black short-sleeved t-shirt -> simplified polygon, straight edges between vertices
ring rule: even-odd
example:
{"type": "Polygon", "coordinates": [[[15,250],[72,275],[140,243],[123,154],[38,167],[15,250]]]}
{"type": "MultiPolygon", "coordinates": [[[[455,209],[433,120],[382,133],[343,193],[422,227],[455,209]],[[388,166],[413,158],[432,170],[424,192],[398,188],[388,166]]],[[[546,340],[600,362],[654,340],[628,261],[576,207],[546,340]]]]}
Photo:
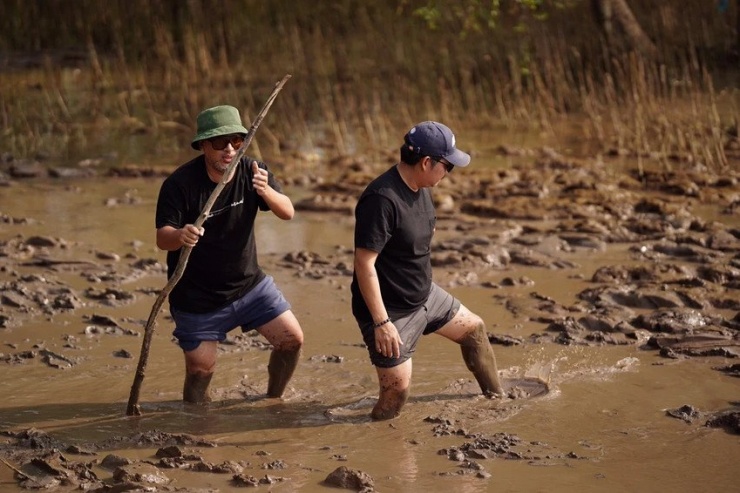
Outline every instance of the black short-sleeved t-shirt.
{"type": "MultiPolygon", "coordinates": [[[[436,219],[431,193],[425,187],[416,192],[407,187],[395,166],[372,181],[361,195],[355,210],[355,229],[354,240],[355,248],[363,248],[379,253],[375,264],[384,304],[391,318],[397,318],[413,311],[426,301],[430,291],[432,279],[431,256],[431,242],[434,231],[436,219]]],[[[360,291],[355,274],[351,287],[353,313],[360,324],[372,322],[372,318],[360,291]]]]}
{"type": "MultiPolygon", "coordinates": [[[[269,210],[267,204],[251,187],[251,158],[244,157],[236,168],[235,176],[222,190],[203,225],[205,232],[193,249],[182,277],[169,295],[170,306],[180,310],[193,313],[205,313],[222,307],[242,296],[266,276],[258,264],[254,232],[254,224],[257,210],[269,210]]],[[[163,183],[159,193],[156,212],[156,229],[169,225],[177,229],[195,222],[217,185],[207,175],[204,155],[200,156],[176,169],[163,183]]],[[[180,250],[167,252],[168,277],[172,276],[179,260],[180,250]]],[[[269,170],[268,183],[276,191],[283,191],[269,170]]],[[[265,163],[259,163],[260,167],[267,169],[265,163]]]]}

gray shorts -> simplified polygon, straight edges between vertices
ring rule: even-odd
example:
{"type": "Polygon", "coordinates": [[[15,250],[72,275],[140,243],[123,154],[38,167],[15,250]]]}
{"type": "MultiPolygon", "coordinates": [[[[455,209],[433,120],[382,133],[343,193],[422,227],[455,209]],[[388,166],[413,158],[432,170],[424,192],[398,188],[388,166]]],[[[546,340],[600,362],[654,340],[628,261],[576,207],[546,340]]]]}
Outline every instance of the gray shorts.
{"type": "Polygon", "coordinates": [[[258,328],[291,308],[271,276],[266,277],[242,297],[221,309],[207,313],[189,313],[171,308],[170,311],[176,326],[173,334],[178,340],[180,347],[185,351],[190,351],[196,349],[202,341],[222,341],[226,339],[226,334],[240,325],[243,332],[258,328]]]}
{"type": "Polygon", "coordinates": [[[415,311],[393,321],[403,343],[400,348],[400,358],[386,357],[376,351],[375,338],[375,330],[370,323],[360,327],[372,364],[377,367],[390,368],[401,364],[411,358],[421,336],[435,332],[452,320],[459,310],[461,304],[459,300],[454,297],[436,284],[432,283],[429,296],[426,302],[415,311]]]}

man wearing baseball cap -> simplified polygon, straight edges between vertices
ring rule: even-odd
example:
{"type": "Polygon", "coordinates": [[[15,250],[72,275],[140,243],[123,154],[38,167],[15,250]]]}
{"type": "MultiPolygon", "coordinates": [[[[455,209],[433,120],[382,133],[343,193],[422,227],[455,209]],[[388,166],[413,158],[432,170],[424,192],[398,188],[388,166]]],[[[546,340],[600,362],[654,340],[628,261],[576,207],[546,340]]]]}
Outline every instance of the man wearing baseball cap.
{"type": "Polygon", "coordinates": [[[182,247],[192,247],[189,262],[180,280],[169,295],[170,311],[175,323],[174,333],[185,357],[185,380],[182,399],[190,404],[210,402],[209,385],[215,369],[218,343],[224,341],[228,332],[239,326],[245,332],[254,329],[273,345],[268,366],[267,397],[281,397],[298,363],[303,341],[303,332],[288,303],[272,278],[263,271],[258,263],[254,229],[258,211],[269,211],[282,220],[293,219],[294,207],[267,165],[245,156],[235,168],[213,206],[203,228],[194,225],[205,205],[242,145],[248,132],[242,123],[238,110],[234,106],[222,105],[203,110],[197,117],[197,132],[190,146],[202,153],[177,169],[161,184],[156,211],[156,241],[159,248],[167,251],[168,278],[174,274],[182,247]]]}
{"type": "Polygon", "coordinates": [[[378,377],[379,385],[379,398],[371,413],[372,419],[388,419],[398,416],[408,397],[412,370],[412,356],[422,335],[435,333],[459,344],[466,366],[473,374],[483,393],[488,395],[503,394],[494,354],[488,339],[483,320],[432,280],[431,242],[435,229],[436,216],[430,190],[455,169],[470,165],[470,156],[457,148],[454,133],[445,125],[431,120],[414,125],[405,136],[400,151],[400,161],[371,182],[360,196],[355,210],[354,257],[354,274],[351,287],[352,309],[378,377]]]}

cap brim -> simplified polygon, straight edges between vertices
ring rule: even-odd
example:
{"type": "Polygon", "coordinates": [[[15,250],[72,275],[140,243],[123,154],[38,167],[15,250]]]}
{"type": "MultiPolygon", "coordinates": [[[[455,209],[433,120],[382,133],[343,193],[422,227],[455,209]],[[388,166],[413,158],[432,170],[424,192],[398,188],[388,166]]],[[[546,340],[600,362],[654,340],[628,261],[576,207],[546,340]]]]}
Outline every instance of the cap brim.
{"type": "Polygon", "coordinates": [[[471,160],[471,156],[468,154],[456,148],[452,153],[446,156],[443,156],[448,162],[458,167],[464,167],[468,166],[471,160]]]}

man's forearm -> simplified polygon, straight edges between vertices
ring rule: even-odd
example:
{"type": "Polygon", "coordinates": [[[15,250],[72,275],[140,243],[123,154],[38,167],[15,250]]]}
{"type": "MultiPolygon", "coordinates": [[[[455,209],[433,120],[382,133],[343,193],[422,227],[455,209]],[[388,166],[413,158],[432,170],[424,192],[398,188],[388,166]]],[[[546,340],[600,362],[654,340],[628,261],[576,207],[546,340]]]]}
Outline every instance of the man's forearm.
{"type": "Polygon", "coordinates": [[[157,247],[166,251],[173,251],[179,249],[182,245],[179,236],[179,230],[170,226],[166,226],[157,230],[156,235],[156,239],[157,247]]]}
{"type": "Polygon", "coordinates": [[[373,322],[379,322],[388,318],[388,314],[383,301],[378,278],[374,266],[366,267],[357,272],[357,276],[359,288],[368,309],[373,319],[373,322]]]}
{"type": "Polygon", "coordinates": [[[268,189],[262,196],[272,212],[281,219],[286,220],[292,219],[295,211],[292,202],[289,197],[268,187],[268,189]]]}

